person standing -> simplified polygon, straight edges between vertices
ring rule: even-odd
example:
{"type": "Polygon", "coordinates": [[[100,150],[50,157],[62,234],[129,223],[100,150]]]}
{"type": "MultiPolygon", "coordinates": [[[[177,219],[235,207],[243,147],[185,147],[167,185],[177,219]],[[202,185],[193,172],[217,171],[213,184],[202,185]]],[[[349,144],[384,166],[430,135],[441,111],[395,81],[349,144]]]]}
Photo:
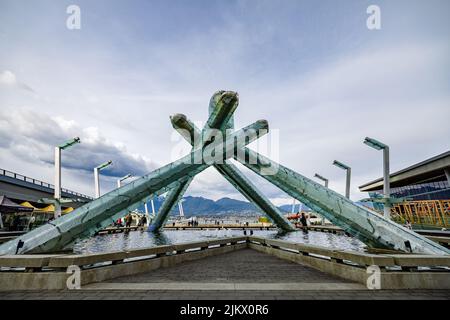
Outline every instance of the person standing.
{"type": "Polygon", "coordinates": [[[132,218],[131,214],[128,214],[125,219],[126,225],[127,228],[131,227],[132,222],[132,218]]]}
{"type": "Polygon", "coordinates": [[[307,229],[307,219],[304,212],[302,212],[300,220],[302,227],[302,228],[305,232],[309,231],[307,229]]]}

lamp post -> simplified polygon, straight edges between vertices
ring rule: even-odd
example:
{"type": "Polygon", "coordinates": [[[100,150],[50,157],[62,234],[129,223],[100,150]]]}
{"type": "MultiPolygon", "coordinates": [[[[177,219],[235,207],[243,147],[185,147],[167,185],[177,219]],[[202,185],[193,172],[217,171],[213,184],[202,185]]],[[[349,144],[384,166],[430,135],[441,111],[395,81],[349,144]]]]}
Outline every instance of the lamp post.
{"type": "Polygon", "coordinates": [[[320,180],[324,181],[324,185],[327,189],[328,188],[328,184],[329,180],[320,175],[316,173],[314,177],[318,178],[320,180]]]}
{"type": "Polygon", "coordinates": [[[180,218],[184,218],[184,213],[183,204],[182,206],[183,199],[180,199],[179,204],[178,202],[179,210],[180,218]]]}
{"type": "MultiPolygon", "coordinates": [[[[320,175],[316,173],[315,176],[318,179],[323,181],[324,183],[325,188],[328,188],[328,184],[329,180],[320,175]]],[[[321,224],[323,225],[325,224],[325,220],[323,216],[322,215],[321,224]]]]}
{"type": "Polygon", "coordinates": [[[60,145],[55,147],[55,175],[54,192],[54,196],[55,202],[54,203],[55,209],[54,216],[55,220],[61,216],[61,206],[60,202],[61,198],[61,150],[64,150],[76,144],[81,142],[80,137],[76,137],[60,145]]]}
{"type": "Polygon", "coordinates": [[[151,199],[151,203],[152,211],[153,216],[155,216],[155,210],[154,201],[155,200],[151,199]]]}
{"type": "Polygon", "coordinates": [[[123,181],[125,181],[127,179],[131,178],[132,176],[131,174],[127,174],[127,175],[117,180],[117,184],[118,188],[120,188],[123,181]]]}
{"type": "Polygon", "coordinates": [[[112,164],[112,161],[110,160],[94,168],[94,173],[95,191],[95,197],[98,198],[100,197],[100,192],[99,175],[99,171],[100,171],[106,168],[112,164]]]}
{"type": "Polygon", "coordinates": [[[293,198],[292,208],[291,212],[292,214],[295,213],[296,201],[296,200],[297,199],[293,198]]]}
{"type": "Polygon", "coordinates": [[[334,165],[344,170],[346,170],[346,189],[345,194],[346,198],[350,199],[350,188],[351,172],[351,168],[348,166],[336,160],[334,160],[333,165],[334,165]]]}
{"type": "Polygon", "coordinates": [[[386,145],[372,138],[366,137],[363,143],[377,150],[383,150],[383,176],[384,210],[384,216],[386,219],[390,219],[390,206],[391,208],[390,199],[390,180],[389,157],[389,147],[386,145]]]}

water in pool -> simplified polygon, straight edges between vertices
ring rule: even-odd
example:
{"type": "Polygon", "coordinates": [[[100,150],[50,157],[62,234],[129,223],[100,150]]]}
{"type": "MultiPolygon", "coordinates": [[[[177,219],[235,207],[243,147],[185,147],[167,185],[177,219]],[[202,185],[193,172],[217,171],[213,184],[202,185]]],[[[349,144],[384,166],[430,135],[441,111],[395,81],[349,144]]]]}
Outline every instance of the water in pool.
{"type": "MultiPolygon", "coordinates": [[[[96,236],[78,241],[74,247],[74,253],[90,253],[107,252],[134,249],[156,246],[189,242],[244,235],[242,230],[224,230],[174,231],[168,230],[157,234],[150,233],[145,231],[139,231],[96,236]]],[[[286,233],[277,233],[277,231],[259,231],[253,231],[254,236],[283,240],[291,242],[298,243],[323,246],[334,249],[345,250],[364,251],[366,247],[363,243],[356,239],[345,235],[338,235],[329,233],[309,231],[307,234],[301,231],[286,233]]]]}

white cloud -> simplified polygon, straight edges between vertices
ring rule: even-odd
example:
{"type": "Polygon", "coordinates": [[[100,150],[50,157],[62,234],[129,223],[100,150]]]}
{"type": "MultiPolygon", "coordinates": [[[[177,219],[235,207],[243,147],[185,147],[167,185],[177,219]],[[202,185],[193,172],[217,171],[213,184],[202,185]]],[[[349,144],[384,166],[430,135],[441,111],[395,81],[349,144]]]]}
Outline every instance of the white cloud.
{"type": "Polygon", "coordinates": [[[49,166],[53,164],[54,158],[53,150],[55,146],[76,136],[81,138],[82,143],[64,151],[62,166],[67,169],[84,171],[91,173],[94,167],[108,160],[114,160],[111,169],[105,171],[105,175],[117,177],[131,173],[135,175],[143,175],[154,169],[156,165],[141,155],[137,154],[130,154],[123,144],[113,142],[101,135],[96,127],[83,128],[72,120],[67,120],[60,116],[53,117],[28,109],[20,109],[10,113],[0,112],[0,141],[3,141],[0,148],[7,149],[16,157],[27,158],[31,162],[40,162],[49,166]]]}
{"type": "Polygon", "coordinates": [[[15,74],[8,70],[7,70],[0,73],[0,84],[7,85],[15,85],[17,84],[17,80],[15,74]]]}
{"type": "Polygon", "coordinates": [[[0,72],[0,86],[3,86],[13,88],[17,88],[34,93],[36,92],[29,86],[28,85],[17,80],[17,76],[12,72],[8,70],[4,70],[6,71],[0,72]]]}

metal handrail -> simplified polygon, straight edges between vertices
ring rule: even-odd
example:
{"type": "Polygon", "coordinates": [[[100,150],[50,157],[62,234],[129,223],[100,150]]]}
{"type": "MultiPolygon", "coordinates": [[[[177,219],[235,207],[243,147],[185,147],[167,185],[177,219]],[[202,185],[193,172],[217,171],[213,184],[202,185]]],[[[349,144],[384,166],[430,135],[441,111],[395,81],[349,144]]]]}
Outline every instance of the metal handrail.
{"type": "MultiPolygon", "coordinates": [[[[28,177],[8,170],[2,169],[0,169],[0,175],[12,178],[29,183],[37,185],[51,189],[54,189],[54,185],[49,183],[44,182],[40,180],[28,177]]],[[[61,191],[68,194],[83,198],[89,199],[93,199],[94,198],[80,193],[63,188],[62,187],[61,191]]]]}

